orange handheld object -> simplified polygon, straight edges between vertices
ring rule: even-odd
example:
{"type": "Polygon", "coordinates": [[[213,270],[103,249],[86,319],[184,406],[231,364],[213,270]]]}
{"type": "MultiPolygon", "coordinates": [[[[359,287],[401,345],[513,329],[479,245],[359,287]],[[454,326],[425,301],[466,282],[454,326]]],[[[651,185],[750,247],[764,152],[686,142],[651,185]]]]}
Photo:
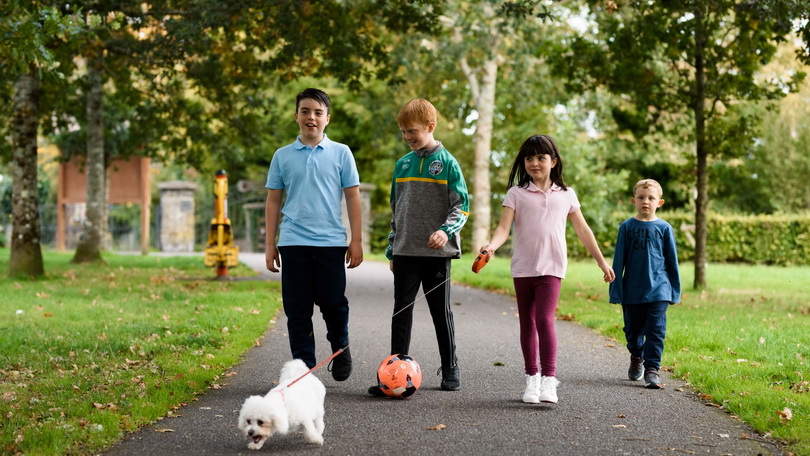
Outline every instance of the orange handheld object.
{"type": "Polygon", "coordinates": [[[478,255],[473,263],[472,270],[474,273],[478,273],[489,261],[489,257],[488,252],[484,251],[478,255]]]}

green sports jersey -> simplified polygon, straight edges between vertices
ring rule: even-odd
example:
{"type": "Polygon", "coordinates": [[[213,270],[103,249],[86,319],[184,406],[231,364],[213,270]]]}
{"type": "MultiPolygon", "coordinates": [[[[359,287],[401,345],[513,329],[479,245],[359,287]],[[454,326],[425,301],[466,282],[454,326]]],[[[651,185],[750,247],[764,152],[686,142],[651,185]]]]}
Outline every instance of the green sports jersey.
{"type": "Polygon", "coordinates": [[[386,256],[392,260],[393,255],[460,258],[461,254],[460,239],[459,233],[469,217],[469,198],[465,181],[458,162],[439,142],[434,149],[412,151],[397,161],[393,175],[390,200],[392,212],[391,231],[386,256]],[[431,234],[440,229],[448,234],[448,243],[440,250],[428,248],[428,239],[431,234]]]}

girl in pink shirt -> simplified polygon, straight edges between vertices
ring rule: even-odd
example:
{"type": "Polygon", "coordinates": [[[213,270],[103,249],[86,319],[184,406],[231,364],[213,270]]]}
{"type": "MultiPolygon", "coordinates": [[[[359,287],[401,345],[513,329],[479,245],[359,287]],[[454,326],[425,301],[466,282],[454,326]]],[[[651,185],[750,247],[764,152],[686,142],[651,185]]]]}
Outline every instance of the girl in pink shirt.
{"type": "Polygon", "coordinates": [[[615,279],[614,272],[601,253],[594,235],[580,211],[580,205],[573,189],[566,186],[563,180],[563,160],[553,139],[545,135],[534,135],[524,142],[512,166],[509,178],[502,217],[489,243],[480,248],[480,252],[490,257],[507,240],[513,223],[515,234],[511,267],[519,313],[521,347],[524,359],[526,387],[523,396],[523,403],[557,403],[556,355],[557,343],[554,321],[554,315],[567,265],[567,251],[565,235],[566,219],[571,221],[580,240],[596,261],[603,274],[604,281],[608,283],[615,279]]]}

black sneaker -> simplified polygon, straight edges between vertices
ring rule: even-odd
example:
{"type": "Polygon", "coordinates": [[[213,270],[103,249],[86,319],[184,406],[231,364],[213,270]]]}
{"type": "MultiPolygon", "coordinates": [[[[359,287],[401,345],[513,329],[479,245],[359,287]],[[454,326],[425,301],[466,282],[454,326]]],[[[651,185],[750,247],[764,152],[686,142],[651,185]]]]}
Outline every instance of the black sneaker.
{"type": "Polygon", "coordinates": [[[628,370],[628,378],[633,381],[641,379],[644,374],[643,364],[643,360],[641,357],[631,356],[631,361],[630,366],[628,370]]]}
{"type": "Polygon", "coordinates": [[[350,350],[347,346],[340,354],[333,358],[328,367],[328,370],[330,370],[335,381],[344,381],[348,379],[352,370],[352,360],[350,350]]]}
{"type": "Polygon", "coordinates": [[[369,387],[368,389],[368,393],[373,396],[376,397],[385,397],[386,395],[382,390],[380,387],[375,385],[376,386],[369,387]]]}
{"type": "Polygon", "coordinates": [[[654,369],[647,369],[644,374],[645,388],[652,389],[663,389],[658,370],[654,369]]]}
{"type": "Polygon", "coordinates": [[[442,376],[442,380],[440,386],[442,390],[449,391],[455,391],[459,390],[461,386],[460,379],[460,370],[458,365],[453,365],[455,366],[441,367],[440,369],[442,376]]]}

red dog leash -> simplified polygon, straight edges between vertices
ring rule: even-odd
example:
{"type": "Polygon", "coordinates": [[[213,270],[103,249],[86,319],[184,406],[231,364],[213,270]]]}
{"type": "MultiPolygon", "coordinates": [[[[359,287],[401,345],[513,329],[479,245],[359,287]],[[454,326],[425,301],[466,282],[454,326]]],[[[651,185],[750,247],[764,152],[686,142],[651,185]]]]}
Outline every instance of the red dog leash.
{"type": "Polygon", "coordinates": [[[343,352],[346,347],[339,349],[328,357],[315,366],[305,373],[282,388],[282,390],[288,388],[303,378],[319,368],[329,361],[330,361],[343,352]]]}

